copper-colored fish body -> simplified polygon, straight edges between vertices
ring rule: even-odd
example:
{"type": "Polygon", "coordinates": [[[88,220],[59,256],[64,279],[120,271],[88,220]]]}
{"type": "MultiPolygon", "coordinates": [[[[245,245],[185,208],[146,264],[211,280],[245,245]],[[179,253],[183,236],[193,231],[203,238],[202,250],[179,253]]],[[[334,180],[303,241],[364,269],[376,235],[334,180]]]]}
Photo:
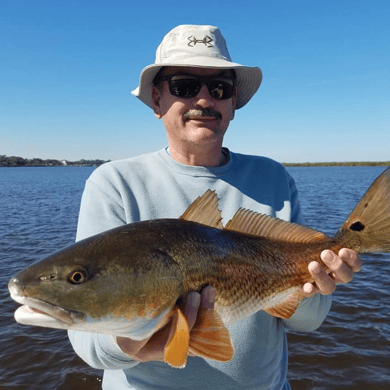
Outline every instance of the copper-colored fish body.
{"type": "Polygon", "coordinates": [[[119,227],[81,241],[50,256],[20,272],[9,283],[10,294],[15,300],[33,308],[22,315],[23,308],[16,311],[16,319],[24,323],[52,327],[108,333],[140,340],[148,337],[164,326],[170,323],[171,331],[166,348],[166,361],[176,367],[184,367],[188,349],[202,356],[224,361],[231,359],[234,349],[225,325],[262,310],[273,316],[288,318],[293,315],[303,297],[300,288],[304,283],[313,281],[307,266],[312,260],[318,261],[328,271],[320,259],[320,254],[325,248],[337,252],[342,248],[350,248],[358,252],[390,252],[390,167],[374,182],[334,237],[328,237],[319,231],[242,209],[223,227],[216,193],[210,190],[194,201],[181,218],[139,222],[119,227]],[[195,326],[190,334],[179,304],[190,291],[201,291],[207,284],[216,287],[215,311],[201,311],[195,326]]]}
{"type": "MultiPolygon", "coordinates": [[[[228,230],[221,230],[183,221],[180,225],[181,245],[164,248],[167,252],[179,265],[183,274],[183,296],[192,291],[200,291],[207,285],[212,285],[217,289],[216,302],[216,308],[225,323],[230,323],[255,312],[270,307],[272,300],[284,291],[292,291],[307,282],[312,281],[312,277],[308,270],[308,264],[314,260],[318,261],[321,251],[338,247],[330,238],[324,236],[323,240],[309,243],[294,243],[259,237],[228,230]],[[194,230],[198,230],[197,234],[193,234],[194,230]]],[[[176,222],[172,221],[164,221],[164,229],[175,230],[170,224],[176,222]]]]}

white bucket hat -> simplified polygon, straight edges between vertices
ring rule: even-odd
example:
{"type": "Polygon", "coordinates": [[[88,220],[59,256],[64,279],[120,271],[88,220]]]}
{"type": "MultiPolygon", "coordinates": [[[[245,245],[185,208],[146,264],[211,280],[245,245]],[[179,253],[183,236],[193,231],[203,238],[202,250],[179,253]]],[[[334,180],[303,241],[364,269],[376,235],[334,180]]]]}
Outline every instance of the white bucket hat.
{"type": "Polygon", "coordinates": [[[236,109],[243,107],[252,97],[258,89],[262,80],[262,73],[260,68],[256,67],[248,67],[232,62],[226,44],[226,42],[218,28],[213,26],[187,25],[180,25],[172,30],[166,35],[157,49],[155,63],[144,68],[141,73],[140,77],[139,86],[132,93],[148,106],[152,108],[151,91],[154,79],[161,68],[166,66],[189,67],[215,68],[220,69],[234,69],[236,76],[237,96],[236,109]]]}

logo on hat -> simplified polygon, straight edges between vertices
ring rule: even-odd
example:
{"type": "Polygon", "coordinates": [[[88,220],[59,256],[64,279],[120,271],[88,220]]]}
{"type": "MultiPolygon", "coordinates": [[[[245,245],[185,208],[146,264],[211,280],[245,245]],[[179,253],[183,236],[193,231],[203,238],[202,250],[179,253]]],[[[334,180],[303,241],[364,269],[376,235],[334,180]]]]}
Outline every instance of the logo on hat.
{"type": "Polygon", "coordinates": [[[213,42],[213,39],[206,35],[203,39],[204,40],[200,40],[196,39],[193,35],[187,38],[189,41],[188,46],[193,47],[198,43],[203,43],[205,46],[210,48],[214,46],[210,43],[213,42]]]}

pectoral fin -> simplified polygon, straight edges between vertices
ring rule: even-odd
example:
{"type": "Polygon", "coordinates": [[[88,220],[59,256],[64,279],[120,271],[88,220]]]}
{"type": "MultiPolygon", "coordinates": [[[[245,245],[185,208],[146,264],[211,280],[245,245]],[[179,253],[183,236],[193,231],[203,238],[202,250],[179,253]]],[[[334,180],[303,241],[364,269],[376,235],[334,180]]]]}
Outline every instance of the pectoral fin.
{"type": "Polygon", "coordinates": [[[164,358],[167,363],[173,367],[180,368],[184,368],[186,364],[188,352],[189,342],[189,329],[188,324],[184,315],[180,309],[176,307],[173,312],[172,323],[168,340],[165,346],[164,351],[164,358]]]}
{"type": "Polygon", "coordinates": [[[189,342],[190,350],[196,354],[203,357],[225,362],[231,360],[234,354],[234,349],[229,331],[225,326],[222,320],[216,311],[201,307],[199,310],[197,320],[190,334],[190,340],[189,342]]]}
{"type": "Polygon", "coordinates": [[[219,361],[227,361],[231,360],[234,354],[234,349],[229,332],[222,320],[216,311],[201,307],[199,310],[197,320],[190,334],[186,318],[180,309],[176,307],[173,312],[172,321],[169,337],[164,349],[164,356],[165,362],[176,368],[184,368],[186,364],[188,352],[189,350],[197,355],[219,361]]]}

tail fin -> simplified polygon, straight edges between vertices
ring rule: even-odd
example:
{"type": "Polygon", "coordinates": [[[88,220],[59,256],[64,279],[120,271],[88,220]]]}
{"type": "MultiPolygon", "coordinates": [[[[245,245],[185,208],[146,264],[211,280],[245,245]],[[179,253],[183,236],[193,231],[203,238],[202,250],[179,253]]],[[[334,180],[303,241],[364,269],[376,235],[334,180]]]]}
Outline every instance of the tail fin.
{"type": "Polygon", "coordinates": [[[349,216],[336,235],[334,240],[340,245],[353,249],[359,253],[372,252],[390,252],[390,167],[377,178],[349,216]]]}

